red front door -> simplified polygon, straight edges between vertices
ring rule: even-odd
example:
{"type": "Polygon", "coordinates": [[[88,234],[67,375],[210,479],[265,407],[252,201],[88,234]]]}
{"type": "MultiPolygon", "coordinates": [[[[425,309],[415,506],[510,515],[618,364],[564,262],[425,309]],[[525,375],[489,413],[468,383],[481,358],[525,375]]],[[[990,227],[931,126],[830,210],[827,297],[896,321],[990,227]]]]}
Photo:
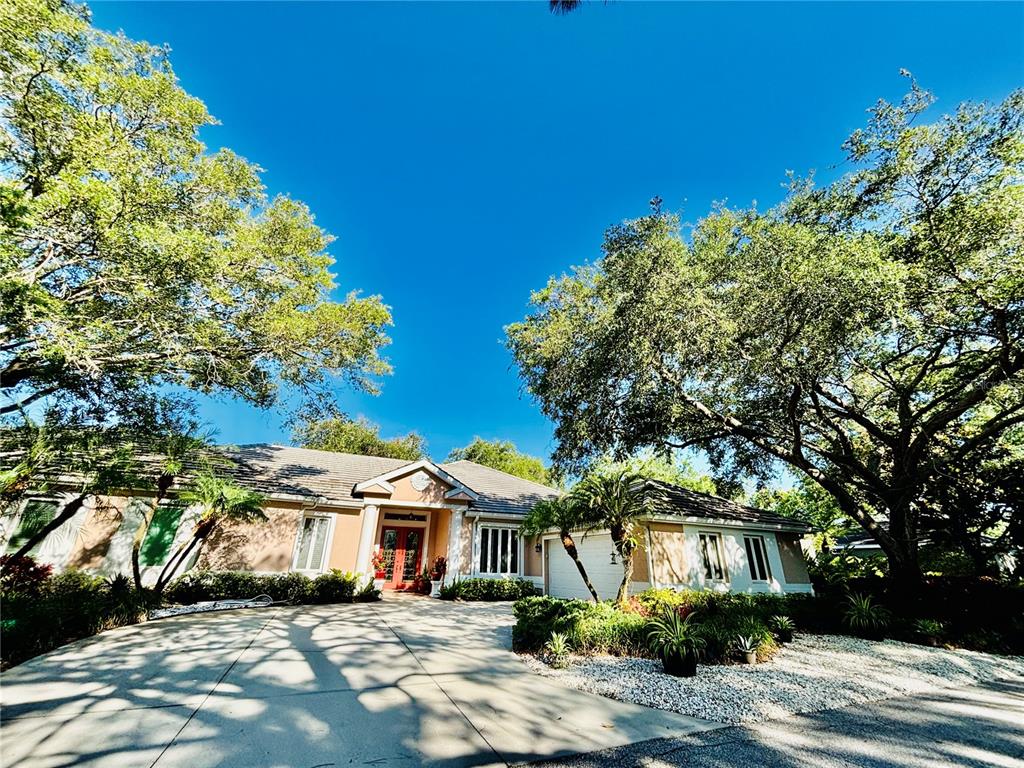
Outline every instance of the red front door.
{"type": "Polygon", "coordinates": [[[383,527],[381,534],[381,549],[384,555],[384,568],[385,588],[401,589],[410,584],[420,569],[420,558],[422,546],[423,528],[383,527]]]}

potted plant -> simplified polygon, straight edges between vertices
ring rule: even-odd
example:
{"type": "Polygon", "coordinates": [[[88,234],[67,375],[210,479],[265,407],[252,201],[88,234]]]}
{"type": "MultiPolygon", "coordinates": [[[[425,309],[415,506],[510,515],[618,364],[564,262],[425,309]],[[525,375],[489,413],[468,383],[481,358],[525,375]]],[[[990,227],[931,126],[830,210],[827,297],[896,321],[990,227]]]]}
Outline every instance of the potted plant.
{"type": "Polygon", "coordinates": [[[441,588],[443,585],[445,576],[447,571],[447,559],[442,556],[438,556],[434,561],[430,570],[431,589],[430,594],[431,597],[439,597],[441,588]]]}
{"type": "Polygon", "coordinates": [[[891,615],[887,608],[874,602],[873,596],[852,592],[846,598],[846,609],[843,616],[843,621],[854,634],[869,639],[882,639],[885,629],[888,627],[891,615]]]}
{"type": "Polygon", "coordinates": [[[944,625],[939,621],[932,619],[919,619],[914,624],[914,631],[922,640],[927,645],[938,648],[941,644],[941,638],[944,632],[944,625]]]}
{"type": "Polygon", "coordinates": [[[546,661],[553,669],[561,669],[566,667],[568,663],[569,648],[566,635],[556,631],[552,631],[550,638],[544,645],[544,651],[546,655],[546,661]]]}
{"type": "Polygon", "coordinates": [[[760,642],[756,639],[754,635],[750,635],[746,636],[740,635],[737,640],[737,647],[739,651],[744,657],[746,664],[757,664],[757,654],[760,647],[760,642]]]}
{"type": "Polygon", "coordinates": [[[374,589],[382,592],[385,581],[386,575],[386,563],[383,550],[377,549],[373,554],[371,558],[371,568],[373,575],[374,589]]]}
{"type": "Polygon", "coordinates": [[[787,643],[792,641],[795,624],[790,617],[783,615],[774,615],[769,619],[769,624],[776,637],[780,643],[787,643]]]}
{"type": "Polygon", "coordinates": [[[662,660],[664,671],[671,675],[681,677],[695,677],[698,656],[704,645],[704,639],[701,635],[699,626],[694,619],[694,612],[683,617],[678,611],[669,609],[660,618],[654,619],[648,625],[648,640],[653,650],[658,653],[662,660]]]}

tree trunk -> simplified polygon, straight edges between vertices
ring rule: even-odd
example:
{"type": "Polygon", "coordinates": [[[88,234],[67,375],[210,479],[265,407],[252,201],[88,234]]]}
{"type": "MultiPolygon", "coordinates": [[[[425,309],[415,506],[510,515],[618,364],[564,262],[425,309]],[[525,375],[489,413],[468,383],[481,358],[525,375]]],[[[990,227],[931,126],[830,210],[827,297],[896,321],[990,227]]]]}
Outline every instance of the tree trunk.
{"type": "Polygon", "coordinates": [[[157,596],[161,594],[163,589],[179,566],[197,545],[212,534],[216,527],[216,520],[207,520],[198,522],[189,542],[182,544],[168,560],[158,577],[154,589],[157,596]]]}
{"type": "Polygon", "coordinates": [[[69,501],[53,519],[30,537],[25,544],[9,557],[8,563],[25,556],[48,535],[73,517],[83,506],[85,501],[91,494],[85,493],[69,501]]]}
{"type": "Polygon", "coordinates": [[[628,600],[628,593],[633,571],[633,555],[635,548],[632,539],[628,539],[626,528],[620,525],[612,525],[609,532],[616,550],[620,557],[623,569],[623,578],[617,591],[616,604],[625,605],[628,600]]]}
{"type": "Polygon", "coordinates": [[[166,473],[161,475],[157,482],[157,493],[154,498],[152,507],[143,515],[143,519],[134,535],[131,559],[132,563],[133,576],[136,589],[143,590],[140,563],[140,557],[141,547],[145,539],[159,505],[166,496],[168,491],[174,480],[174,476],[166,473]]]}
{"type": "Polygon", "coordinates": [[[569,531],[563,529],[560,533],[561,541],[566,552],[575,564],[586,586],[596,603],[601,601],[581,561],[579,560],[578,553],[575,543],[569,531]]]}

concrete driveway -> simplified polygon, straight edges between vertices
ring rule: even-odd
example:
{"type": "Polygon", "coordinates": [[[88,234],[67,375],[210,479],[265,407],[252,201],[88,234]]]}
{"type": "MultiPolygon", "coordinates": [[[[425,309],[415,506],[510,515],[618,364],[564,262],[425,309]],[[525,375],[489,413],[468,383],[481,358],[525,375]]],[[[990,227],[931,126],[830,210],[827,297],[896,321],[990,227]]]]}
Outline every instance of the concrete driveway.
{"type": "Polygon", "coordinates": [[[572,690],[532,674],[509,649],[512,619],[509,604],[459,604],[402,595],[374,604],[253,610],[172,618],[107,632],[23,664],[0,676],[0,764],[6,768],[34,768],[77,765],[129,767],[276,766],[501,765],[605,749],[652,739],[686,736],[718,725],[572,690]]]}

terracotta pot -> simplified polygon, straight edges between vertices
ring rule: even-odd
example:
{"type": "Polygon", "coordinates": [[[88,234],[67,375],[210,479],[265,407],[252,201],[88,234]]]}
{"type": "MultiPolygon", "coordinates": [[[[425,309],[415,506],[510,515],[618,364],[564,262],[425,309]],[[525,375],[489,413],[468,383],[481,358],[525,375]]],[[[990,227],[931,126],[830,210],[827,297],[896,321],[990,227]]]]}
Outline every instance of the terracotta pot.
{"type": "Polygon", "coordinates": [[[757,652],[745,652],[744,655],[746,663],[751,665],[757,663],[757,652]]]}
{"type": "Polygon", "coordinates": [[[692,677],[696,675],[697,661],[695,653],[691,651],[684,654],[672,653],[666,653],[662,654],[663,669],[669,675],[680,677],[692,677]]]}

